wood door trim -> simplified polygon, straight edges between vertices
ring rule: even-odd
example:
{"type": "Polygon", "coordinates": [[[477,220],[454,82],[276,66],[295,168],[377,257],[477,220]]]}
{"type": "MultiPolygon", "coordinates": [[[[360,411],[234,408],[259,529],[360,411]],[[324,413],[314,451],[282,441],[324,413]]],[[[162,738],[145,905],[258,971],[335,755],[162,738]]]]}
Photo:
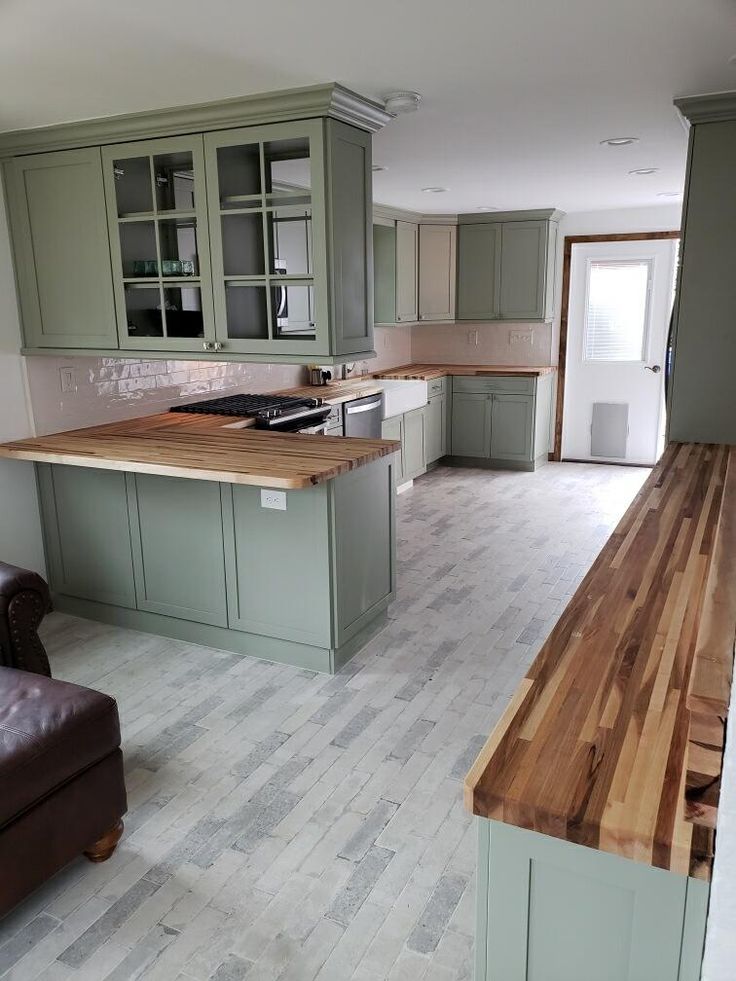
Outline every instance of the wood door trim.
{"type": "Polygon", "coordinates": [[[666,231],[599,234],[565,236],[564,243],[559,345],[557,381],[554,441],[553,451],[548,455],[549,461],[561,462],[562,429],[564,416],[564,394],[567,354],[571,257],[573,246],[579,244],[630,241],[649,241],[679,239],[681,234],[679,230],[666,231]]]}

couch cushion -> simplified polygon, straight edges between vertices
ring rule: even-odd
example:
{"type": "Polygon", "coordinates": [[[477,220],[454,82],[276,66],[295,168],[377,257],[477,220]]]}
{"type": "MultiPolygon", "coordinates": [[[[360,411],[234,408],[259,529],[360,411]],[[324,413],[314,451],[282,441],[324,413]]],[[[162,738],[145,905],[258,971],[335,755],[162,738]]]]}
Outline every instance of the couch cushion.
{"type": "Polygon", "coordinates": [[[114,699],[104,694],[76,685],[14,669],[0,667],[0,828],[52,791],[91,765],[99,761],[119,747],[120,733],[117,707],[114,699]]]}

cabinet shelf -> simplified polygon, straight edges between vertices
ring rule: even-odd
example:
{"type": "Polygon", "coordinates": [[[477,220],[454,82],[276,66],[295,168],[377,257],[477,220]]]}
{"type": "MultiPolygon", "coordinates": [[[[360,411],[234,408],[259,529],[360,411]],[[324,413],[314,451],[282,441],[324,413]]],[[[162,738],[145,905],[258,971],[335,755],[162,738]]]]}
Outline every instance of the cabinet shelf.
{"type": "Polygon", "coordinates": [[[119,224],[128,224],[143,221],[148,221],[172,219],[196,219],[196,212],[190,209],[186,210],[176,210],[172,209],[159,211],[128,213],[116,216],[119,224]]]}
{"type": "Polygon", "coordinates": [[[123,282],[125,286],[130,286],[134,287],[139,286],[154,286],[160,284],[178,286],[199,286],[201,282],[200,277],[163,277],[154,276],[150,277],[124,277],[123,282]]]}

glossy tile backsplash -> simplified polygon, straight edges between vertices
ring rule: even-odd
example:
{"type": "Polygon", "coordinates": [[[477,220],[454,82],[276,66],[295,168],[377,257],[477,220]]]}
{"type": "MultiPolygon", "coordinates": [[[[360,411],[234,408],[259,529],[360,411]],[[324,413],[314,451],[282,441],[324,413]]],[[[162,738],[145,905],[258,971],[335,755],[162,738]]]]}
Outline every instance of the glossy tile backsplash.
{"type": "MultiPolygon", "coordinates": [[[[235,392],[262,393],[296,386],[306,383],[305,369],[298,365],[260,364],[237,362],[204,362],[171,359],[153,360],[108,358],[65,358],[44,356],[25,358],[35,431],[40,435],[100,424],[165,411],[170,405],[235,392]]],[[[356,364],[357,374],[362,368],[371,372],[411,361],[411,329],[401,327],[376,330],[377,359],[356,364]]]]}

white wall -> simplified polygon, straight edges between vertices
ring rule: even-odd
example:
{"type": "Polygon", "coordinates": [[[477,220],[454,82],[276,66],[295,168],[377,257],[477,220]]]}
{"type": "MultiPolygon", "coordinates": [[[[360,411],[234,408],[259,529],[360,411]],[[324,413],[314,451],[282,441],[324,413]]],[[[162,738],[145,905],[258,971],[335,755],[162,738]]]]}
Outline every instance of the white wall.
{"type": "MultiPolygon", "coordinates": [[[[0,188],[0,442],[26,437],[33,432],[27,405],[23,361],[20,355],[20,331],[3,196],[0,188]]],[[[0,459],[0,560],[44,573],[45,569],[35,482],[32,464],[23,462],[0,459]]]]}

